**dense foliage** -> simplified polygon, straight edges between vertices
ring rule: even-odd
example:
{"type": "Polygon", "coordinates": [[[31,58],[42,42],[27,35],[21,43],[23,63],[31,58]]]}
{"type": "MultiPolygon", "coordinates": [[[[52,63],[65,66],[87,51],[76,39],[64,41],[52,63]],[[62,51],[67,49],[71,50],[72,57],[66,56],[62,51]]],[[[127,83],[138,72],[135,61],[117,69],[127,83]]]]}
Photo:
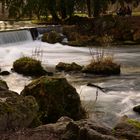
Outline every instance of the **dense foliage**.
{"type": "Polygon", "coordinates": [[[125,3],[132,4],[135,6],[137,6],[138,5],[140,1],[138,0],[0,0],[0,1],[2,4],[2,10],[4,13],[4,8],[7,8],[9,11],[9,16],[15,18],[28,17],[32,18],[33,16],[38,18],[38,20],[41,16],[47,18],[49,14],[52,16],[55,21],[57,21],[61,19],[64,19],[73,15],[74,11],[80,10],[83,8],[81,7],[85,7],[85,13],[88,13],[88,16],[91,17],[92,15],[95,16],[95,17],[100,15],[100,13],[104,13],[107,9],[109,4],[119,3],[122,7],[124,4],[125,3]]]}

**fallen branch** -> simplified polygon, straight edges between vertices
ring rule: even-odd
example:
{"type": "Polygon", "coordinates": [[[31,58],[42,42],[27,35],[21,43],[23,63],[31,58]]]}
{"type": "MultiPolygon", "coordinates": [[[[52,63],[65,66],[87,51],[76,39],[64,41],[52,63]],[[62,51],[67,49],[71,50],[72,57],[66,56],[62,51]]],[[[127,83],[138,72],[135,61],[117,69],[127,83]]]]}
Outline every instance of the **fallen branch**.
{"type": "Polygon", "coordinates": [[[87,83],[87,86],[94,87],[100,90],[105,93],[106,91],[106,89],[99,86],[91,83],[87,83]]]}

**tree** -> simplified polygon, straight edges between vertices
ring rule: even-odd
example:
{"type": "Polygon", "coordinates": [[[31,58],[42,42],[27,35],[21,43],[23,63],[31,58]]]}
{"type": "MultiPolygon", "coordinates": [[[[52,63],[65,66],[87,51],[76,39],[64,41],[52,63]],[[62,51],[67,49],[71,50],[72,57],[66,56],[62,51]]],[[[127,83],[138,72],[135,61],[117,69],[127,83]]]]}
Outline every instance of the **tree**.
{"type": "Polygon", "coordinates": [[[67,16],[66,3],[66,1],[64,0],[60,0],[59,2],[60,16],[63,18],[61,19],[65,19],[67,16]]]}
{"type": "Polygon", "coordinates": [[[74,6],[75,0],[65,0],[67,1],[66,6],[67,11],[67,15],[70,17],[73,15],[74,11],[74,6]]]}
{"type": "Polygon", "coordinates": [[[12,17],[18,17],[16,18],[20,17],[20,16],[22,13],[23,8],[25,1],[23,0],[15,0],[17,1],[11,0],[6,0],[6,6],[8,7],[9,11],[9,16],[12,17]]]}
{"type": "Polygon", "coordinates": [[[4,12],[5,4],[8,9],[10,18],[11,17],[17,18],[24,17],[29,17],[36,16],[39,20],[40,16],[46,16],[47,18],[48,14],[51,14],[53,19],[53,20],[57,21],[61,20],[59,18],[58,12],[63,20],[64,19],[68,17],[68,16],[71,17],[76,9],[74,9],[75,7],[73,6],[78,5],[82,7],[86,7],[86,11],[83,12],[87,12],[89,17],[93,16],[96,17],[100,16],[101,13],[105,13],[108,8],[108,5],[112,3],[112,4],[117,2],[121,4],[119,5],[124,5],[124,3],[128,3],[133,5],[136,6],[140,3],[140,0],[0,0],[0,1],[2,4],[2,10],[4,14],[4,12]]]}
{"type": "Polygon", "coordinates": [[[59,19],[57,13],[56,4],[56,0],[48,0],[46,4],[47,7],[50,12],[50,14],[51,14],[54,21],[59,21],[59,19]]]}
{"type": "Polygon", "coordinates": [[[91,0],[86,0],[87,8],[88,12],[88,16],[91,17],[91,0]]]}

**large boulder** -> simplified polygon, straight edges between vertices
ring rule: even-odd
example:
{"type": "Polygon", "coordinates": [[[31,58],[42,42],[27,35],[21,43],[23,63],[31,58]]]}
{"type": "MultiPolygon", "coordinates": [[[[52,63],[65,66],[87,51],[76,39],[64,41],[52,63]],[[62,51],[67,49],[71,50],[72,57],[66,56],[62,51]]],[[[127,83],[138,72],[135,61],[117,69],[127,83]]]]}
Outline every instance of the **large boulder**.
{"type": "Polygon", "coordinates": [[[20,140],[18,139],[25,140],[72,140],[139,140],[140,138],[139,124],[140,122],[126,118],[126,120],[123,119],[120,123],[117,124],[115,128],[112,129],[101,123],[100,123],[96,120],[86,120],[74,121],[71,119],[67,117],[62,117],[55,123],[43,125],[40,126],[32,129],[28,129],[20,131],[14,133],[12,132],[8,132],[6,133],[0,132],[0,139],[5,140],[6,137],[9,140],[20,140]]]}
{"type": "Polygon", "coordinates": [[[68,116],[74,119],[75,120],[77,120],[85,117],[85,112],[82,108],[81,105],[80,98],[75,88],[70,85],[65,78],[52,78],[43,76],[31,82],[29,85],[25,86],[24,90],[20,93],[24,96],[26,96],[31,95],[35,97],[39,105],[39,111],[40,119],[45,125],[45,123],[56,122],[58,118],[59,118],[64,115],[68,116]]]}
{"type": "Polygon", "coordinates": [[[19,138],[22,140],[47,140],[45,139],[50,140],[117,140],[116,138],[112,136],[112,130],[107,127],[102,125],[103,124],[99,124],[96,122],[88,120],[74,121],[70,119],[66,118],[68,119],[62,119],[60,120],[56,123],[44,125],[38,127],[33,129],[20,131],[17,133],[5,134],[7,133],[3,134],[0,135],[0,139],[2,139],[6,137],[9,140],[18,140],[19,138]]]}
{"type": "Polygon", "coordinates": [[[26,97],[20,96],[18,93],[8,90],[7,84],[3,81],[0,81],[0,131],[11,130],[12,130],[29,127],[36,118],[37,117],[38,105],[34,97],[30,96],[26,97]]]}
{"type": "Polygon", "coordinates": [[[45,75],[47,73],[43,68],[40,61],[37,60],[29,57],[22,57],[18,59],[13,63],[13,67],[14,71],[20,74],[26,75],[29,76],[38,76],[45,75]]]}
{"type": "Polygon", "coordinates": [[[81,71],[82,67],[82,66],[79,65],[74,62],[70,64],[68,63],[59,62],[56,66],[56,69],[59,71],[64,71],[68,72],[71,71],[81,71]]]}
{"type": "Polygon", "coordinates": [[[89,120],[80,120],[82,121],[72,122],[72,121],[67,124],[64,133],[61,137],[61,140],[117,140],[113,135],[112,130],[105,126],[106,125],[100,124],[97,122],[89,120]]]}

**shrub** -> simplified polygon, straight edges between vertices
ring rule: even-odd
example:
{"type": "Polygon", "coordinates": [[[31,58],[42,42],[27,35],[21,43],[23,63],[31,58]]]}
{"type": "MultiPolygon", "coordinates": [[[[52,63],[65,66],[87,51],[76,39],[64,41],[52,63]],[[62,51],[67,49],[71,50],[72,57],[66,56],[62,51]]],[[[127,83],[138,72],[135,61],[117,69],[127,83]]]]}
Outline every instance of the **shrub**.
{"type": "Polygon", "coordinates": [[[91,50],[92,59],[89,65],[86,66],[82,71],[87,73],[98,74],[103,75],[107,75],[120,74],[120,65],[114,62],[113,60],[113,56],[109,55],[105,55],[103,51],[100,53],[98,53],[95,57],[92,53],[92,52],[91,50]]]}

